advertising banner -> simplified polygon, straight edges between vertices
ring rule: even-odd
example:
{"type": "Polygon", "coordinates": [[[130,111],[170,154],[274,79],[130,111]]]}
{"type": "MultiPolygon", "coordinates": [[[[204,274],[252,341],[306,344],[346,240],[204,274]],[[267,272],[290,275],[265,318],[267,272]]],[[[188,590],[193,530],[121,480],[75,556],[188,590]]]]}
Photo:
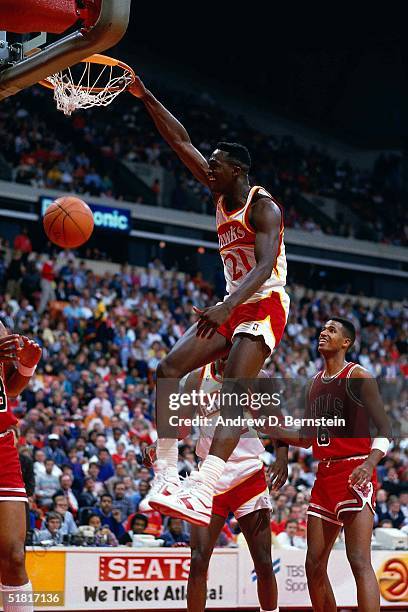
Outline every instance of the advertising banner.
{"type": "MultiPolygon", "coordinates": [[[[279,604],[282,607],[302,608],[311,605],[307,587],[305,568],[306,551],[296,550],[275,549],[273,553],[274,569],[278,584],[279,604]]],[[[400,607],[406,611],[408,604],[408,553],[401,551],[372,551],[372,562],[379,583],[381,595],[381,607],[400,607]]],[[[345,550],[334,550],[330,556],[329,565],[329,574],[338,606],[357,606],[355,582],[347,560],[345,550]]],[[[240,592],[239,603],[240,607],[254,607],[258,605],[256,586],[256,577],[252,560],[246,547],[241,547],[239,554],[239,576],[240,592]]]]}
{"type": "MultiPolygon", "coordinates": [[[[66,557],[66,578],[65,605],[67,610],[94,610],[109,609],[121,610],[138,609],[142,610],[157,609],[185,609],[187,592],[187,581],[190,565],[190,550],[173,549],[151,550],[119,549],[106,549],[102,551],[94,549],[91,553],[86,550],[68,553],[66,557]]],[[[214,556],[209,570],[207,595],[209,604],[214,608],[236,608],[238,604],[238,558],[236,550],[220,550],[214,556]]]]}
{"type": "MultiPolygon", "coordinates": [[[[36,598],[34,609],[71,611],[90,610],[186,610],[187,580],[190,564],[190,549],[72,548],[51,550],[32,549],[27,552],[27,565],[36,598]]],[[[216,549],[211,561],[208,579],[207,608],[230,610],[259,608],[257,597],[257,579],[248,549],[244,547],[232,549],[216,549]]],[[[382,609],[388,607],[408,609],[408,552],[373,551],[372,560],[380,588],[382,609]]],[[[297,610],[310,605],[304,566],[306,551],[275,549],[274,554],[274,570],[278,581],[279,605],[297,610]]],[[[329,565],[329,573],[338,605],[347,607],[356,605],[356,592],[354,580],[348,564],[344,550],[333,550],[329,565]]]]}

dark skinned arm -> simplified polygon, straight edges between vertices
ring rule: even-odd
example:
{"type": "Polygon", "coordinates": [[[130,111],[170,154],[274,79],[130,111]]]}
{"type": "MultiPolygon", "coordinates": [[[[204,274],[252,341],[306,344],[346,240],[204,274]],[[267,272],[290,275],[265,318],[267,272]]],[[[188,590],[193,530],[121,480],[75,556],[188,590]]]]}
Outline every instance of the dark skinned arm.
{"type": "Polygon", "coordinates": [[[211,337],[219,326],[223,324],[229,317],[233,308],[243,303],[257,291],[270,276],[275,265],[278,253],[281,224],[281,213],[279,208],[270,198],[261,197],[252,205],[250,221],[256,231],[255,244],[255,251],[256,265],[246,276],[238,288],[221,304],[201,310],[195,309],[200,317],[197,330],[197,335],[203,337],[211,337]]]}
{"type": "Polygon", "coordinates": [[[17,397],[28,385],[31,377],[24,376],[18,371],[17,364],[18,360],[23,366],[30,367],[36,365],[41,357],[41,349],[37,343],[24,336],[12,335],[14,336],[7,336],[7,330],[1,322],[0,324],[0,337],[6,338],[10,337],[18,340],[15,351],[13,354],[13,360],[8,360],[3,362],[5,390],[7,395],[12,398],[17,397]]]}
{"type": "Polygon", "coordinates": [[[129,88],[129,92],[143,102],[157,129],[163,138],[173,150],[198,181],[208,186],[208,163],[204,157],[192,144],[188,133],[184,127],[155,97],[144,85],[140,78],[137,76],[135,81],[129,88]]]}
{"type": "Polygon", "coordinates": [[[284,485],[288,477],[288,445],[277,440],[275,443],[275,451],[276,459],[274,463],[268,467],[268,471],[269,483],[270,481],[272,491],[276,491],[284,485]]]}
{"type": "MultiPolygon", "coordinates": [[[[312,446],[313,440],[307,433],[305,430],[286,427],[282,427],[281,425],[265,425],[264,432],[275,439],[275,444],[277,448],[282,445],[290,445],[302,448],[309,448],[312,446]]],[[[305,408],[305,417],[308,417],[309,394],[311,383],[309,380],[304,391],[303,404],[305,408]]]]}
{"type": "MultiPolygon", "coordinates": [[[[351,379],[360,379],[361,383],[359,394],[360,398],[369,414],[377,429],[377,437],[391,439],[391,430],[389,421],[385,411],[376,380],[371,375],[368,371],[361,367],[358,367],[353,370],[351,379]]],[[[384,453],[378,449],[372,449],[368,457],[361,465],[354,469],[349,479],[349,484],[357,486],[363,486],[368,483],[371,479],[373,472],[378,464],[384,458],[384,453]]]]}

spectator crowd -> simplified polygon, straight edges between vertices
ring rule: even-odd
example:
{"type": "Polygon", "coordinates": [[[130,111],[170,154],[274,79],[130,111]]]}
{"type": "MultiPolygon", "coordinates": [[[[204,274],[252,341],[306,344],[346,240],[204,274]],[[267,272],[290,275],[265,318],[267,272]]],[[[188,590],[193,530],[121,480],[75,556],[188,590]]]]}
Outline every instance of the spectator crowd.
{"type": "MultiPolygon", "coordinates": [[[[146,269],[123,265],[108,273],[94,262],[80,261],[66,250],[57,257],[33,253],[26,243],[24,275],[0,275],[0,317],[6,327],[35,339],[42,347],[42,359],[27,389],[10,405],[20,420],[19,451],[27,474],[31,473],[30,514],[33,541],[47,545],[92,542],[97,545],[130,545],[142,535],[161,539],[164,546],[186,546],[189,540],[188,527],[179,520],[166,520],[157,512],[139,513],[139,504],[149,491],[153,472],[142,465],[142,450],[155,441],[154,384],[156,366],[195,319],[193,305],[202,308],[217,301],[221,296],[198,275],[194,277],[164,268],[160,260],[152,261],[146,269]]],[[[362,364],[380,381],[390,381],[394,391],[385,396],[385,407],[398,428],[393,447],[378,468],[379,483],[376,525],[408,529],[408,481],[407,408],[406,378],[408,373],[408,314],[401,305],[323,294],[296,285],[290,287],[291,310],[283,342],[265,365],[272,375],[281,378],[311,377],[322,365],[317,349],[317,336],[322,325],[332,314],[352,319],[359,336],[349,358],[362,364]]],[[[289,451],[289,479],[280,491],[272,494],[271,526],[277,545],[304,548],[307,506],[316,471],[316,464],[309,452],[291,447],[289,451]]],[[[179,444],[179,473],[185,475],[196,469],[195,437],[193,433],[179,444]]],[[[222,545],[235,544],[239,530],[235,520],[229,519],[217,543],[222,545]]],[[[272,440],[264,438],[264,464],[269,467],[275,459],[272,440]]]]}
{"type": "MultiPolygon", "coordinates": [[[[393,154],[379,156],[371,171],[362,171],[334,158],[318,147],[304,148],[291,136],[278,137],[253,129],[242,116],[233,116],[222,108],[207,94],[192,96],[185,93],[168,92],[158,85],[158,91],[165,102],[185,124],[193,140],[203,154],[207,156],[218,142],[224,140],[241,142],[247,146],[253,158],[253,181],[264,186],[285,203],[287,226],[306,230],[360,238],[400,245],[408,245],[408,223],[403,188],[403,170],[401,158],[393,154]],[[343,207],[355,213],[355,222],[350,223],[342,212],[336,220],[323,216],[309,203],[300,204],[302,192],[336,198],[343,207]]],[[[142,194],[125,188],[125,182],[116,178],[115,169],[120,161],[141,162],[169,171],[174,177],[174,185],[167,204],[175,208],[193,209],[212,214],[213,206],[209,190],[195,181],[157,133],[143,105],[127,94],[120,96],[112,106],[74,113],[69,120],[57,112],[50,94],[41,88],[31,88],[3,102],[0,111],[0,135],[3,143],[2,154],[12,169],[13,181],[39,187],[46,187],[91,196],[98,195],[142,201],[142,194]]],[[[157,177],[151,186],[153,202],[157,202],[163,187],[157,177]]]]}

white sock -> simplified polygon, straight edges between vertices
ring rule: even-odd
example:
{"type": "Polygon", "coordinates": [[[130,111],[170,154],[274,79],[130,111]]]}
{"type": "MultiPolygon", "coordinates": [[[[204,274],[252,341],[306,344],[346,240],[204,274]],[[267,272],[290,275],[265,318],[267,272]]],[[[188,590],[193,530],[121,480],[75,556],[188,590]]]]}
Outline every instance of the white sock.
{"type": "Polygon", "coordinates": [[[199,474],[203,477],[203,481],[213,489],[220,478],[225,468],[226,462],[220,458],[216,456],[212,455],[208,455],[206,459],[204,460],[200,469],[199,474]]]}
{"type": "Polygon", "coordinates": [[[177,464],[178,458],[178,443],[177,439],[170,438],[164,438],[158,439],[156,451],[157,457],[157,462],[164,462],[171,476],[175,476],[178,478],[177,464]]]}
{"type": "Polygon", "coordinates": [[[279,612],[279,608],[273,609],[275,610],[268,611],[261,608],[260,607],[260,612],[279,612]]]}
{"type": "Polygon", "coordinates": [[[28,594],[32,592],[32,585],[30,581],[24,585],[18,586],[9,586],[3,585],[2,589],[3,593],[3,606],[4,612],[34,612],[34,606],[30,603],[24,603],[24,601],[19,602],[16,596],[21,594],[21,599],[23,599],[23,594],[26,593],[28,594]],[[14,602],[8,599],[6,593],[12,593],[18,601],[14,602]]]}

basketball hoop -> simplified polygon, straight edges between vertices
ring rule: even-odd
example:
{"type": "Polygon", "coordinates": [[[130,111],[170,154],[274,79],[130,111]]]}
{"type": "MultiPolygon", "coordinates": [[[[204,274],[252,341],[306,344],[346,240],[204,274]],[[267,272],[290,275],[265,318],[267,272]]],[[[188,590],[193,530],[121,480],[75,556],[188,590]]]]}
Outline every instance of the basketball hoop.
{"type": "Polygon", "coordinates": [[[71,115],[73,111],[98,106],[107,106],[135,80],[135,72],[125,63],[105,55],[95,54],[83,60],[78,65],[69,67],[64,70],[49,76],[38,82],[43,86],[54,90],[54,97],[58,109],[63,111],[65,115],[71,115]]]}

